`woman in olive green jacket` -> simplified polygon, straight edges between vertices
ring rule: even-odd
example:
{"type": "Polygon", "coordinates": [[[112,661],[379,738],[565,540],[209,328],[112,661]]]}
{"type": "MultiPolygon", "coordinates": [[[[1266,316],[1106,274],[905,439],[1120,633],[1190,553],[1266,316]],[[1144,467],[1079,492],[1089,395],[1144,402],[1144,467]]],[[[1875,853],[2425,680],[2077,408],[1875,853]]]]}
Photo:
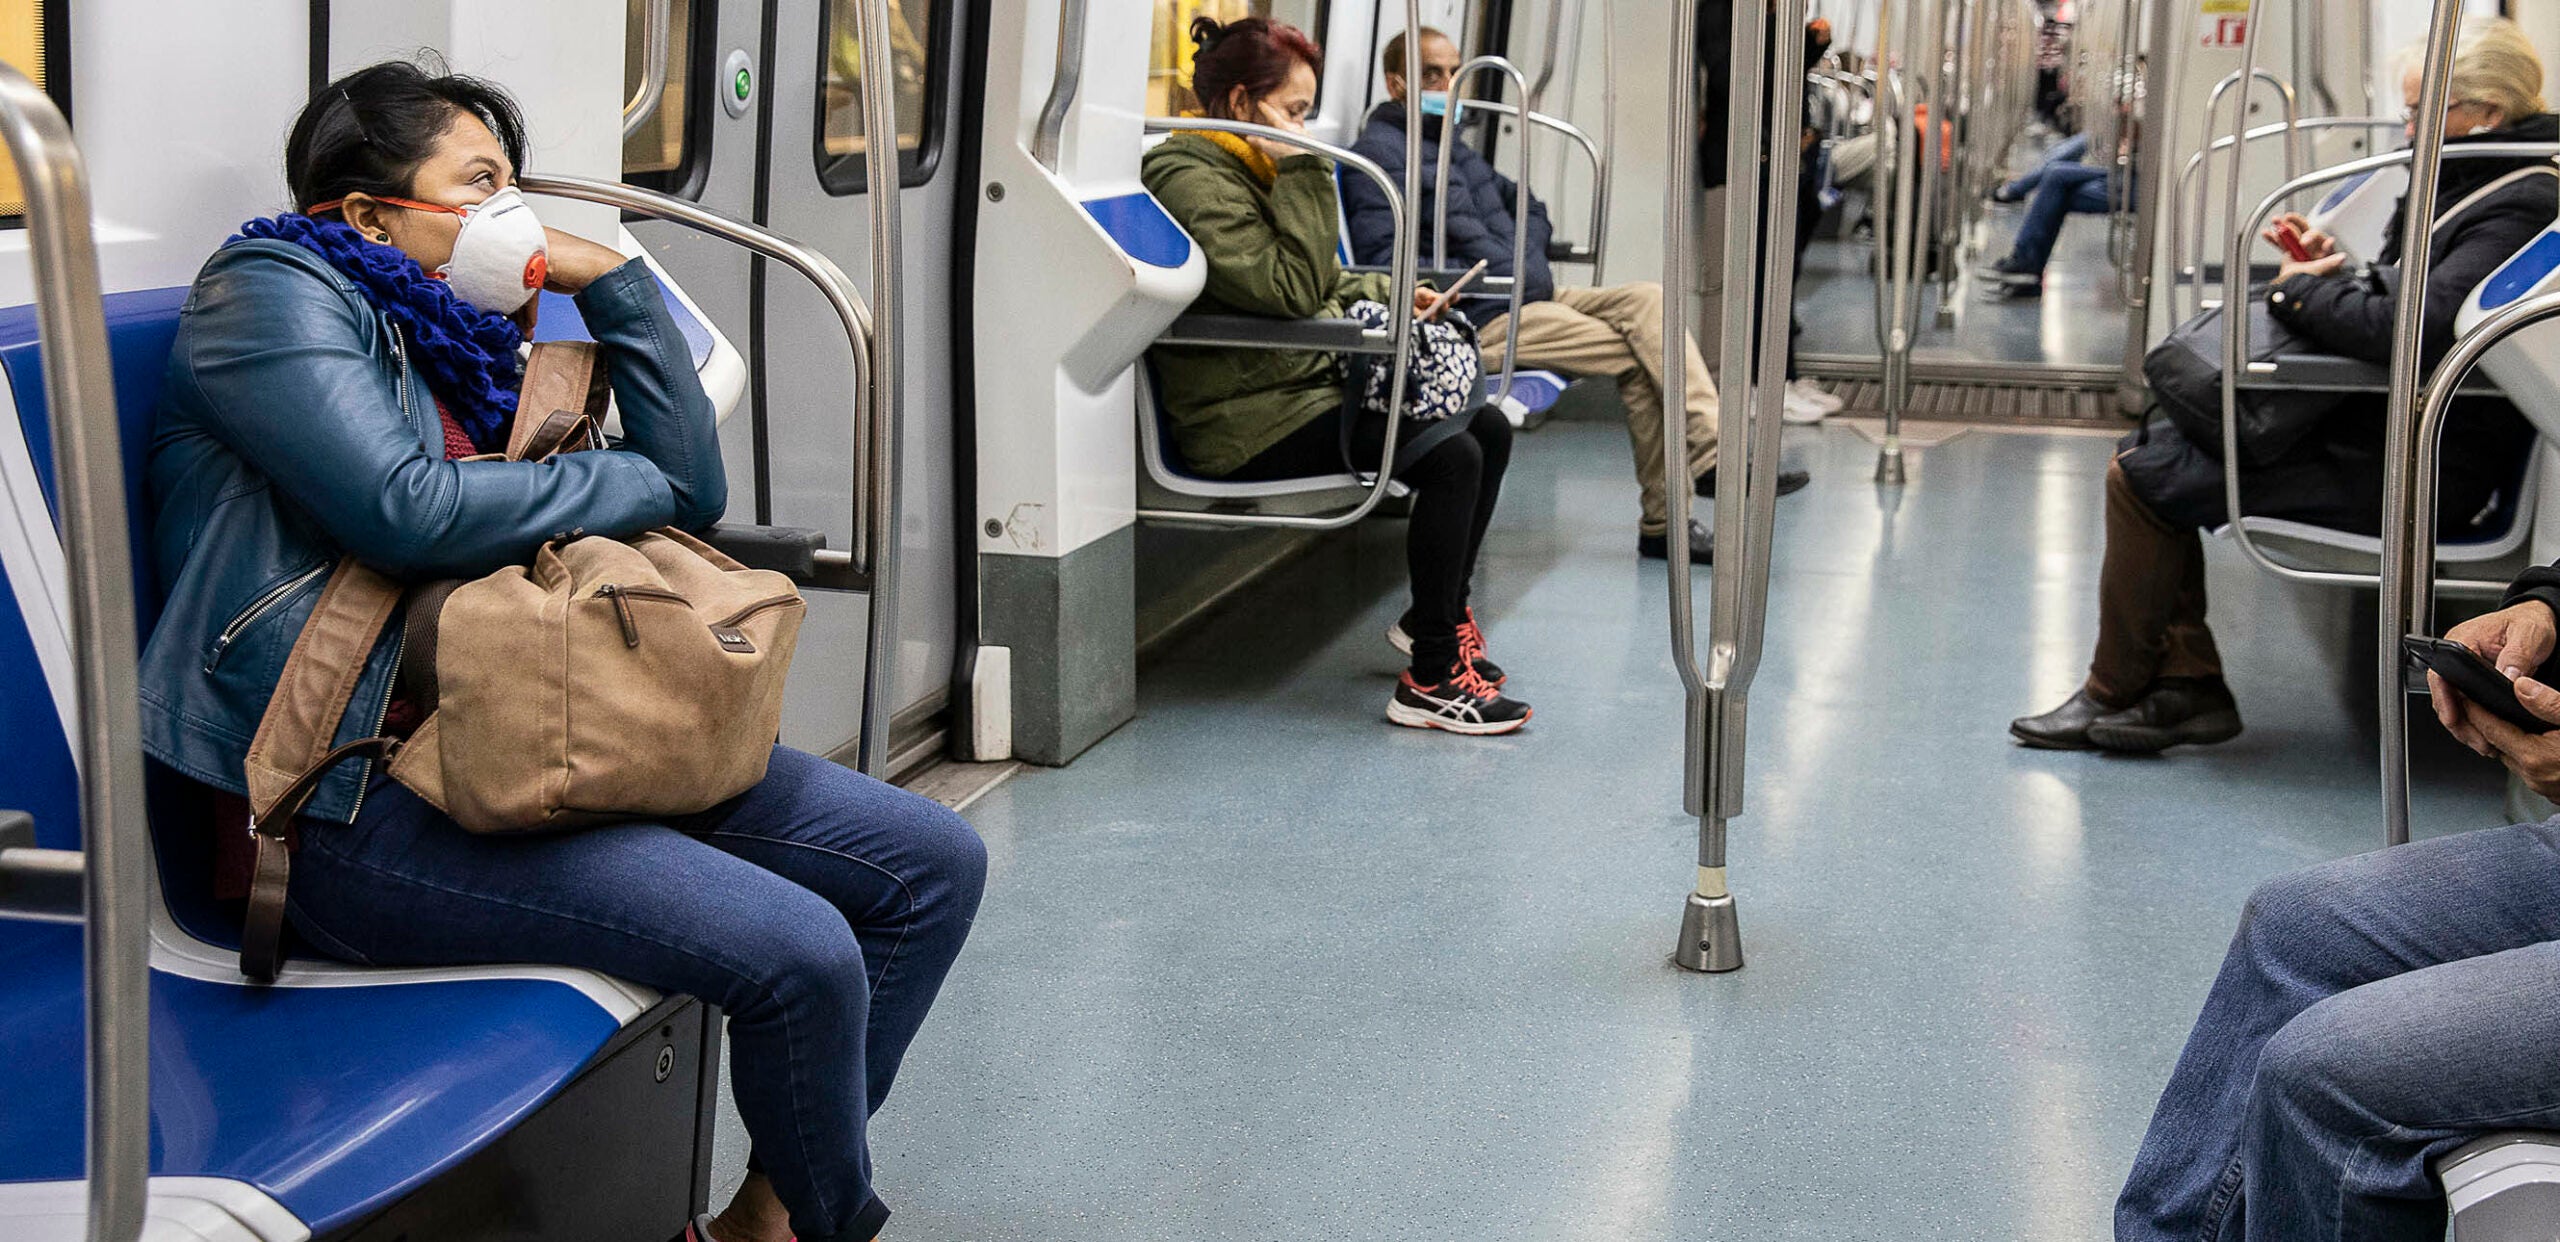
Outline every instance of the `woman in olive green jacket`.
{"type": "MultiPolygon", "coordinates": [[[[1338,259],[1338,206],[1331,162],[1272,140],[1211,131],[1176,133],[1144,157],[1143,183],[1200,247],[1209,270],[1194,312],[1295,318],[1342,317],[1355,300],[1388,301],[1395,291],[1386,276],[1343,272],[1338,259]]],[[[1468,421],[1395,474],[1416,492],[1407,541],[1413,603],[1387,637],[1412,657],[1387,709],[1395,724],[1475,735],[1509,733],[1527,722],[1529,705],[1501,694],[1504,674],[1490,659],[1468,603],[1470,579],[1509,458],[1511,427],[1499,411],[1487,405],[1454,417],[1468,421]]],[[[1346,417],[1354,459],[1377,460],[1385,420],[1361,414],[1340,358],[1331,353],[1163,346],[1152,351],[1159,391],[1187,466],[1200,474],[1241,479],[1304,477],[1343,472],[1346,417]]],[[[1192,85],[1206,115],[1300,132],[1315,95],[1322,54],[1301,30],[1255,17],[1228,24],[1201,17],[1192,24],[1197,47],[1192,85]]]]}

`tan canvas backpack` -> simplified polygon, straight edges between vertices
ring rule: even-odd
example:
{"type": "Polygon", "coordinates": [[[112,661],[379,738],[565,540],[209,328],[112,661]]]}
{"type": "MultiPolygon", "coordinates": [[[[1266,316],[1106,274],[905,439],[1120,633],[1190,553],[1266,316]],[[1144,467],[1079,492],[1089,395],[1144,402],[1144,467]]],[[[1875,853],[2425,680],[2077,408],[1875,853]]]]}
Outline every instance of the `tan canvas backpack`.
{"type": "MultiPolygon", "coordinates": [[[[329,769],[346,758],[389,758],[388,774],[476,834],[541,832],[702,811],[760,782],[779,731],[783,687],[805,605],[786,575],[750,569],[678,529],[661,529],[623,540],[588,537],[545,543],[531,562],[474,580],[430,583],[408,590],[349,556],[335,570],[297,640],[249,752],[246,766],[256,859],[242,950],[243,973],[270,981],[279,965],[283,906],[291,865],[283,833],[329,769]],[[329,749],[365,660],[405,597],[402,692],[427,712],[406,741],[375,737],[329,749]]],[[[605,390],[592,345],[536,345],[506,457],[531,461],[594,444],[605,390]]]]}

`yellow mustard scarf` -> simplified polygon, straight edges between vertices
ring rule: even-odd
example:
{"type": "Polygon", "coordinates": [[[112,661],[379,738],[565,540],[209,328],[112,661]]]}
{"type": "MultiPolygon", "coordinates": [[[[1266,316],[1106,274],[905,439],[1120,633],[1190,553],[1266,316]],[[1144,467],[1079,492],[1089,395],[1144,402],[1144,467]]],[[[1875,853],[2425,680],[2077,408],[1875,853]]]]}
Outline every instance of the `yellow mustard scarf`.
{"type": "MultiPolygon", "coordinates": [[[[1276,181],[1277,167],[1274,159],[1238,135],[1222,131],[1208,130],[1183,130],[1178,132],[1202,138],[1214,144],[1243,163],[1251,174],[1266,188],[1276,181]]],[[[1195,110],[1182,112],[1183,117],[1198,118],[1204,114],[1195,110]]]]}

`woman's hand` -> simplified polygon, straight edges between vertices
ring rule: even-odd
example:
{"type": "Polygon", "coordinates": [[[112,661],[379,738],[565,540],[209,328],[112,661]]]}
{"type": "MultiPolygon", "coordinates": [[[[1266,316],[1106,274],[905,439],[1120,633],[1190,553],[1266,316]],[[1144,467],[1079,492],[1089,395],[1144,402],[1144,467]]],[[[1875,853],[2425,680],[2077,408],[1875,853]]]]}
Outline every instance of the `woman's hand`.
{"type": "Polygon", "coordinates": [[[2336,241],[2332,236],[2313,227],[2307,219],[2298,213],[2289,212],[2278,215],[2262,236],[2270,244],[2282,247],[2277,238],[2278,230],[2289,225],[2294,231],[2304,250],[2314,259],[2324,258],[2338,252],[2336,241]]]}
{"type": "Polygon", "coordinates": [[[2333,274],[2341,270],[2346,262],[2346,255],[2334,252],[2310,261],[2289,261],[2282,265],[2274,281],[2280,284],[2296,277],[2321,277],[2333,274]]]}
{"type": "Polygon", "coordinates": [[[1414,302],[1414,314],[1418,320],[1429,321],[1437,320],[1445,312],[1445,308],[1437,305],[1439,296],[1437,292],[1425,286],[1416,286],[1414,302]]]}
{"type": "Polygon", "coordinates": [[[572,295],[582,292],[592,282],[626,262],[627,258],[611,248],[556,228],[546,228],[548,252],[548,272],[543,287],[551,291],[572,295]]]}
{"type": "MultiPolygon", "coordinates": [[[[1272,128],[1304,135],[1306,131],[1303,123],[1289,117],[1262,101],[1255,101],[1255,111],[1259,122],[1272,128]]],[[[1304,149],[1258,135],[1246,135],[1247,142],[1276,162],[1294,155],[1309,154],[1304,149]]]]}
{"type": "MultiPolygon", "coordinates": [[[[2464,645],[2516,683],[2519,699],[2540,716],[2545,712],[2524,694],[2528,685],[2539,688],[2555,712],[2560,710],[2560,697],[2530,677],[2560,644],[2560,627],[2551,608],[2538,600],[2529,601],[2467,621],[2448,630],[2444,638],[2464,645]]],[[[2437,718],[2457,739],[2483,755],[2497,755],[2482,726],[2494,723],[2520,736],[2529,737],[2486,712],[2478,711],[2432,671],[2429,675],[2430,696],[2437,718]]]]}

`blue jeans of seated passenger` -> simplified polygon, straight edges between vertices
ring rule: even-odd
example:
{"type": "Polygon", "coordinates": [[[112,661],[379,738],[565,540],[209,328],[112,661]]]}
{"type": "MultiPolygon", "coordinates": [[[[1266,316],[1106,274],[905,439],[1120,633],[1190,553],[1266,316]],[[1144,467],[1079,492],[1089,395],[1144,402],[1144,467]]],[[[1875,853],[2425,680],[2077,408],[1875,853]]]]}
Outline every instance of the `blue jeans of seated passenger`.
{"type": "Polygon", "coordinates": [[[901,1059],[968,933],[982,891],[986,856],[969,824],[943,806],[796,750],[776,746],[766,778],[748,793],[696,816],[539,837],[471,836],[402,786],[378,780],[352,825],[306,825],[287,907],[295,929],[322,951],[366,964],[443,965],[535,961],[590,969],[718,1004],[727,1014],[734,1096],[755,1151],[803,1242],[873,1239],[889,1212],[872,1190],[865,1121],[889,1091],[901,1059]]]}
{"type": "Polygon", "coordinates": [[[2029,204],[2005,263],[2012,271],[2041,272],[2048,262],[2069,214],[2105,214],[2110,208],[2107,169],[2071,163],[2046,170],[2029,204]]]}
{"type": "Polygon", "coordinates": [[[2246,902],[2236,935],[2158,1106],[2115,1210],[2117,1242],[2256,1242],[2273,1239],[2438,1240],[2445,1234],[2444,1208],[2429,1163],[2486,1130],[2560,1127],[2560,853],[2560,820],[2438,838],[2295,871],[2264,883],[2246,902]]]}
{"type": "Polygon", "coordinates": [[[2090,147],[2089,135],[2082,133],[2062,140],[2049,149],[2038,163],[2026,173],[2002,187],[2002,198],[2021,199],[2039,188],[2046,174],[2058,168],[2082,163],[2090,147]]]}

